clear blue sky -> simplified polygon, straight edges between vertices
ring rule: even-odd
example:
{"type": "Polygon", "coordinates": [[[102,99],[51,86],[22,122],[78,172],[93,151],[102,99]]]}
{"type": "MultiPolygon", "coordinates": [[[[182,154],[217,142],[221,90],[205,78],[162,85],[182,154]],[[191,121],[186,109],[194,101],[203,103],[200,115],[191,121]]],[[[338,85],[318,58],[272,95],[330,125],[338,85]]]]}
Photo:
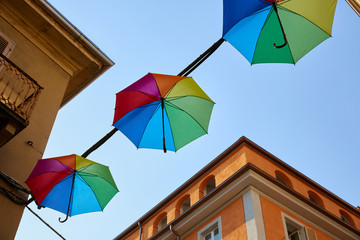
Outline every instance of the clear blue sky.
{"type": "MultiPolygon", "coordinates": [[[[109,166],[120,191],[102,212],[74,216],[61,225],[57,218],[65,216],[51,209],[37,210],[34,205],[29,205],[67,239],[112,239],[208,163],[239,138],[244,135],[290,165],[354,206],[360,205],[359,181],[360,115],[360,44],[360,17],[342,0],[337,5],[332,36],[300,60],[296,65],[276,64],[250,65],[243,56],[228,43],[224,43],[218,50],[191,75],[209,96],[216,102],[209,128],[209,133],[176,152],[163,153],[157,150],[138,149],[119,131],[106,143],[87,158],[109,166]]],[[[53,0],[49,2],[117,64],[59,111],[43,158],[67,155],[75,153],[80,155],[111,129],[115,99],[115,94],[149,72],[175,75],[221,37],[222,27],[222,0],[185,0],[179,1],[157,0],[109,0],[100,2],[93,0],[53,0]]],[[[57,239],[56,235],[26,209],[16,239],[57,239]]]]}

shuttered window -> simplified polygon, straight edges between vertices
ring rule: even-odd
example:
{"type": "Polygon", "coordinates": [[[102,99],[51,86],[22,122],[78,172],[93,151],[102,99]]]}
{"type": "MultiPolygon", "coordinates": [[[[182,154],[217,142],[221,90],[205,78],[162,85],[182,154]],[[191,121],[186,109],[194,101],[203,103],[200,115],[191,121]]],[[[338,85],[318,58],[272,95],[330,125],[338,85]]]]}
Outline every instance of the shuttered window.
{"type": "Polygon", "coordinates": [[[306,227],[306,230],[307,240],[317,240],[317,238],[315,230],[310,228],[306,227]]]}
{"type": "Polygon", "coordinates": [[[0,32],[0,53],[7,57],[9,56],[15,45],[15,44],[11,39],[7,37],[4,33],[0,32]]]}

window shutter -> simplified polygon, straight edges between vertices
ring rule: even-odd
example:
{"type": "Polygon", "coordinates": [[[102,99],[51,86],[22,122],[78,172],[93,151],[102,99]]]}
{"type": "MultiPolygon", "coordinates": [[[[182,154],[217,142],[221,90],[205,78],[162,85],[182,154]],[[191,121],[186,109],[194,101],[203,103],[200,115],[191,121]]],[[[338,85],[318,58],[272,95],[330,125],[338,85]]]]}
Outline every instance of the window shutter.
{"type": "Polygon", "coordinates": [[[1,31],[0,34],[0,53],[7,57],[8,57],[15,46],[15,43],[9,38],[4,34],[1,31]]]}
{"type": "Polygon", "coordinates": [[[315,230],[307,227],[305,227],[306,230],[307,240],[317,240],[317,238],[315,230]]]}
{"type": "Polygon", "coordinates": [[[0,53],[3,54],[4,54],[4,53],[6,49],[9,44],[9,42],[4,38],[0,35],[0,53]]]}

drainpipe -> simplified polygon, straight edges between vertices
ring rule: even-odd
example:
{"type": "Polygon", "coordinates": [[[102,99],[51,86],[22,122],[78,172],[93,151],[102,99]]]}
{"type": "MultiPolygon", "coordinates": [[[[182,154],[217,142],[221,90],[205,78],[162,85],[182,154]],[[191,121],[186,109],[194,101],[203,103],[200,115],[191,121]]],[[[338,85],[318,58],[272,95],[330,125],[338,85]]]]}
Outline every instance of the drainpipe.
{"type": "Polygon", "coordinates": [[[141,240],[142,231],[142,227],[140,222],[138,222],[138,225],[140,229],[139,238],[139,240],[141,240]]]}
{"type": "Polygon", "coordinates": [[[180,235],[174,230],[172,225],[169,226],[169,227],[172,233],[176,236],[176,240],[180,240],[180,235]]]}

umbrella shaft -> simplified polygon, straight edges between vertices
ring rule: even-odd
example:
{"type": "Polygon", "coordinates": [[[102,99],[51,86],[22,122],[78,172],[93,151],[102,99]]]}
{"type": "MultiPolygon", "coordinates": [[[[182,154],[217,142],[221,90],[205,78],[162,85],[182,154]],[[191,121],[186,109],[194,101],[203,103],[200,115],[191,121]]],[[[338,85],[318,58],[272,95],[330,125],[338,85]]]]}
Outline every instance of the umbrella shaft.
{"type": "Polygon", "coordinates": [[[70,209],[72,198],[74,185],[76,173],[76,171],[75,169],[73,173],[72,184],[70,194],[68,206],[66,217],[64,220],[61,220],[59,217],[59,222],[64,223],[66,220],[67,222],[67,220],[69,216],[70,209]]]}
{"type": "Polygon", "coordinates": [[[278,12],[277,6],[275,2],[272,3],[272,4],[278,20],[281,28],[282,34],[284,39],[284,43],[283,44],[279,46],[274,43],[275,48],[283,48],[287,43],[287,39],[282,25],[278,12]]]}
{"type": "Polygon", "coordinates": [[[165,130],[164,121],[165,123],[164,118],[165,111],[164,107],[165,109],[164,104],[164,100],[165,99],[161,98],[161,102],[162,114],[162,123],[163,139],[163,149],[165,154],[167,152],[165,140],[165,130]]]}

